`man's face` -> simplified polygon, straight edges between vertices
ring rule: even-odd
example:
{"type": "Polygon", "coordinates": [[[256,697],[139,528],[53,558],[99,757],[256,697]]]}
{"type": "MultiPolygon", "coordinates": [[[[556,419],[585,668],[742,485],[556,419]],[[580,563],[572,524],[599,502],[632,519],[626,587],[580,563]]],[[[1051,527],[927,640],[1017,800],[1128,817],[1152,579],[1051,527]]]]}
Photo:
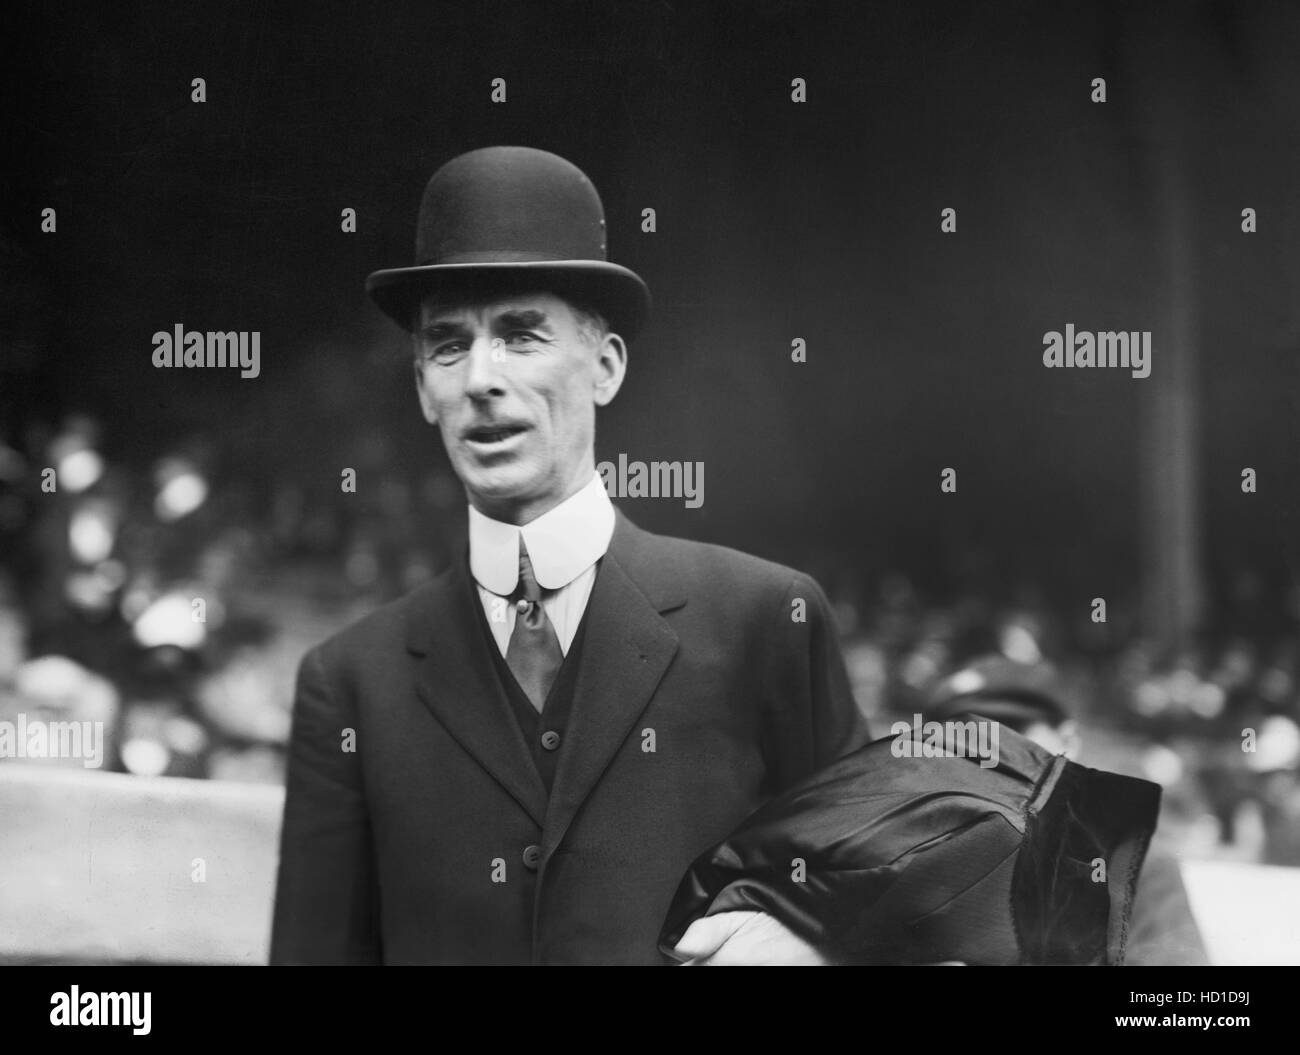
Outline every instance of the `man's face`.
{"type": "Polygon", "coordinates": [[[626,350],[618,335],[598,336],[584,329],[571,307],[557,296],[541,292],[506,296],[473,303],[450,304],[431,295],[422,302],[415,340],[417,390],[425,418],[439,427],[449,458],[476,508],[494,518],[523,524],[549,510],[588,482],[594,469],[594,411],[614,398],[626,369],[626,350]]]}

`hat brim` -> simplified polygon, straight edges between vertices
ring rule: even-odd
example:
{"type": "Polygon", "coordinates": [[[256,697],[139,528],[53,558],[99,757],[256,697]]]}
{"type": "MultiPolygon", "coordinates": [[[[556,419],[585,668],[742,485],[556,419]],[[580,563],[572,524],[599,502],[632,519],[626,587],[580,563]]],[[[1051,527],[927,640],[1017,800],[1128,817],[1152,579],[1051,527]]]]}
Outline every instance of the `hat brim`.
{"type": "Polygon", "coordinates": [[[367,277],[366,290],[374,302],[405,330],[412,331],[420,299],[432,292],[478,297],[504,290],[541,289],[595,309],[604,316],[612,331],[629,340],[643,327],[650,310],[650,293],[644,281],[627,267],[603,261],[575,260],[571,261],[518,261],[428,265],[378,270],[367,277]]]}

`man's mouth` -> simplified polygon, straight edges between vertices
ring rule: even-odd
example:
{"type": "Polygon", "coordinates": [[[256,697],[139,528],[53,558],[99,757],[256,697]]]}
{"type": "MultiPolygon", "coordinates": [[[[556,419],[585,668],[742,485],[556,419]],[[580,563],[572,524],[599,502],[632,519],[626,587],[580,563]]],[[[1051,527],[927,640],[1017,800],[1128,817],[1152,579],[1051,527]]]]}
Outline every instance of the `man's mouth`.
{"type": "Polygon", "coordinates": [[[465,438],[471,443],[481,446],[493,446],[502,444],[526,431],[526,427],[518,425],[503,425],[499,426],[487,426],[472,428],[466,431],[465,438]]]}

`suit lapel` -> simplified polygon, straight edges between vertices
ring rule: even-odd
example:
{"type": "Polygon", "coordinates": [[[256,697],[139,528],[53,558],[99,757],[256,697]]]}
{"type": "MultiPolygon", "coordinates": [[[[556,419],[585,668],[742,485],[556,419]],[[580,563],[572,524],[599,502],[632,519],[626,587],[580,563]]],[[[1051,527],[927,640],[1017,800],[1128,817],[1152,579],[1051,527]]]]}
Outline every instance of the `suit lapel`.
{"type": "Polygon", "coordinates": [[[416,688],[421,700],[463,748],[524,808],[540,827],[544,822],[547,808],[546,791],[494,667],[489,643],[481,625],[481,604],[463,558],[431,585],[428,592],[414,608],[408,639],[408,650],[423,657],[417,669],[416,688]]]}
{"type": "Polygon", "coordinates": [[[643,534],[619,514],[611,543],[598,572],[586,610],[582,664],[578,674],[565,742],[559,758],[546,815],[543,844],[544,857],[559,844],[580,807],[600,778],[653,695],[678,648],[678,637],[659,613],[682,602],[641,586],[644,549],[651,537],[643,534]]]}

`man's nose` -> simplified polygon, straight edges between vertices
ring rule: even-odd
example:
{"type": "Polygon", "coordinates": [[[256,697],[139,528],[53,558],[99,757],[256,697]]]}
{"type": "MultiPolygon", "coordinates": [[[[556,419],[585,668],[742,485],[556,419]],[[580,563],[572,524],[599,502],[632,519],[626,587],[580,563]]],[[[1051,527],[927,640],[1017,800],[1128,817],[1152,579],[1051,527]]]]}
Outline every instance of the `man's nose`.
{"type": "Polygon", "coordinates": [[[502,352],[503,346],[499,339],[495,339],[485,335],[481,335],[473,340],[467,358],[466,394],[472,398],[479,399],[503,393],[501,373],[502,352]]]}

